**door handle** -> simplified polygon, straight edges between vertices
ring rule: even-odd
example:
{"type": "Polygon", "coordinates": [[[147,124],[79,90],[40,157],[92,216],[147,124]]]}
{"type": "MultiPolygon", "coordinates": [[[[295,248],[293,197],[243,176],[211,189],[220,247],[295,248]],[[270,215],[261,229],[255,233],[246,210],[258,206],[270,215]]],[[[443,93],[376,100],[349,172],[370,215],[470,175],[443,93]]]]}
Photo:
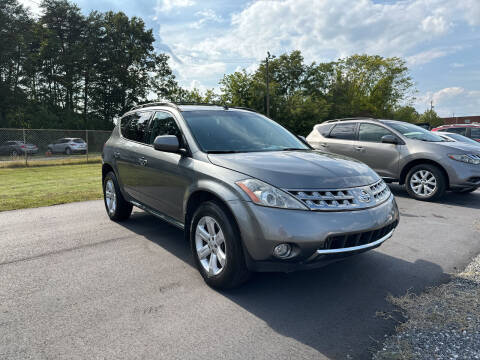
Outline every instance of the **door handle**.
{"type": "Polygon", "coordinates": [[[362,146],[354,146],[355,149],[359,151],[361,151],[365,148],[362,146]]]}
{"type": "Polygon", "coordinates": [[[145,166],[146,166],[148,162],[146,158],[142,157],[138,159],[140,160],[139,161],[140,165],[145,166]]]}
{"type": "Polygon", "coordinates": [[[329,146],[328,145],[327,143],[320,143],[320,146],[325,147],[329,146]]]}
{"type": "Polygon", "coordinates": [[[120,157],[120,152],[114,152],[113,155],[115,159],[121,158],[120,157]]]}

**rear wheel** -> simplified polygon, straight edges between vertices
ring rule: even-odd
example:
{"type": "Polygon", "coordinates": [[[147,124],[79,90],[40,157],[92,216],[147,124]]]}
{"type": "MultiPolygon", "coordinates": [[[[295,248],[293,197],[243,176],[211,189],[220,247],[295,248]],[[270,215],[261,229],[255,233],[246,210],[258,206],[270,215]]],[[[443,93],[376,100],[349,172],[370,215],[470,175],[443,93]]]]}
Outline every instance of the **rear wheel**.
{"type": "Polygon", "coordinates": [[[118,182],[114,173],[110,172],[105,176],[103,184],[104,201],[107,213],[111,220],[116,221],[122,221],[126,220],[130,217],[132,210],[133,206],[124,199],[119,189],[118,182]]]}
{"type": "Polygon", "coordinates": [[[213,201],[209,201],[202,204],[194,213],[190,226],[190,239],[191,249],[198,269],[207,284],[212,287],[222,289],[233,288],[238,286],[248,280],[250,273],[246,266],[240,237],[235,225],[221,205],[213,201]]]}
{"type": "Polygon", "coordinates": [[[68,146],[65,151],[66,156],[67,155],[71,155],[72,151],[68,146]]]}
{"type": "Polygon", "coordinates": [[[410,196],[418,200],[431,201],[438,199],[445,194],[447,181],[442,171],[436,166],[428,164],[421,164],[413,167],[408,173],[406,179],[406,189],[410,196]]]}

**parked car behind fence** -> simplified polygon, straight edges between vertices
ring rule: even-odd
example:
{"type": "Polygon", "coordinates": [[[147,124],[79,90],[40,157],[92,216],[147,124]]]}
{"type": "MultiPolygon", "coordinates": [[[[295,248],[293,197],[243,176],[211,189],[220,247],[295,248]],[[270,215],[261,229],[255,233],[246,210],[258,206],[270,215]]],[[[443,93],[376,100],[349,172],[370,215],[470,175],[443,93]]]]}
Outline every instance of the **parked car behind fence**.
{"type": "Polygon", "coordinates": [[[15,162],[17,166],[38,161],[45,161],[67,159],[85,159],[95,157],[99,159],[104,144],[111,134],[111,131],[95,130],[74,130],[52,129],[12,129],[0,128],[0,167],[4,167],[9,166],[15,162]],[[50,151],[49,146],[61,139],[69,139],[70,150],[66,147],[62,148],[58,147],[59,151],[50,151]],[[26,147],[26,154],[21,147],[23,143],[26,147]],[[17,143],[16,147],[10,143],[17,143]]]}

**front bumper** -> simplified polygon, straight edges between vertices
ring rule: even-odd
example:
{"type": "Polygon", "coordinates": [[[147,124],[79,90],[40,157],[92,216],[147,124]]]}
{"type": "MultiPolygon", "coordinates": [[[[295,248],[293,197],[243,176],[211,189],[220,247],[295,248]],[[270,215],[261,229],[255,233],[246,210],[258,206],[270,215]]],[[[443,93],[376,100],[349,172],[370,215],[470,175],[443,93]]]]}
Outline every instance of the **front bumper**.
{"type": "Polygon", "coordinates": [[[456,189],[469,188],[480,187],[480,165],[469,164],[454,160],[450,160],[446,166],[447,171],[449,178],[449,184],[451,189],[456,189]]]}
{"type": "Polygon", "coordinates": [[[330,212],[277,209],[259,206],[250,202],[238,201],[231,201],[230,205],[239,226],[243,242],[248,268],[253,271],[293,271],[320,267],[348,256],[370,250],[381,245],[386,240],[391,237],[399,219],[399,212],[392,194],[386,201],[375,207],[362,210],[330,212]],[[358,234],[388,228],[388,232],[384,234],[378,239],[363,246],[356,246],[333,249],[325,251],[325,241],[334,237],[352,234],[358,234]],[[292,244],[294,257],[283,260],[273,257],[273,248],[282,243],[292,244]]]}

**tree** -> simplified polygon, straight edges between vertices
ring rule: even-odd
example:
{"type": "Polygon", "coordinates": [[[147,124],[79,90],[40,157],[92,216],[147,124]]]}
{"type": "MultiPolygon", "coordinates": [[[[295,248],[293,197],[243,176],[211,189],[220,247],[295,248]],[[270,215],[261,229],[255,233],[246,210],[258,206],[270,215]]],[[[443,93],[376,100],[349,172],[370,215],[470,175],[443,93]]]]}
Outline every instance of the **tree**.
{"type": "Polygon", "coordinates": [[[403,121],[411,123],[415,123],[419,122],[419,118],[420,116],[416,109],[411,106],[401,106],[396,109],[395,110],[391,119],[403,121]]]}
{"type": "Polygon", "coordinates": [[[442,120],[433,109],[429,109],[431,110],[427,110],[419,117],[419,122],[429,123],[431,127],[435,127],[439,126],[443,124],[442,120]]]}

